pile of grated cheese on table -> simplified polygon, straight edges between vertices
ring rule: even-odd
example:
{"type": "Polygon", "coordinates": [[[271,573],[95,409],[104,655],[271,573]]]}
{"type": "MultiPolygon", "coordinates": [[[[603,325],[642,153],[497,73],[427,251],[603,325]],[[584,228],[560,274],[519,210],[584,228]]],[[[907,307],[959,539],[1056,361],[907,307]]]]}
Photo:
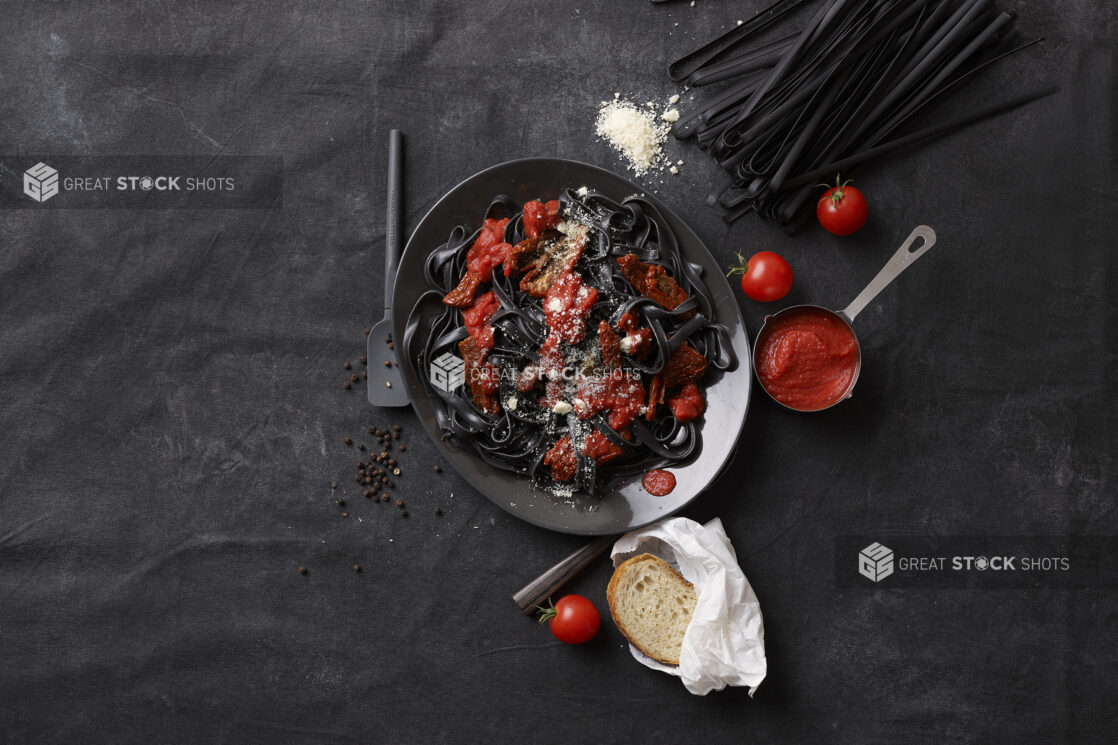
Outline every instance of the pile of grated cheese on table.
{"type": "Polygon", "coordinates": [[[621,99],[615,94],[614,100],[603,102],[599,110],[596,122],[596,133],[622,154],[628,162],[628,168],[637,176],[642,176],[653,170],[660,170],[669,165],[662,148],[671,127],[662,117],[658,120],[656,113],[621,99]]]}

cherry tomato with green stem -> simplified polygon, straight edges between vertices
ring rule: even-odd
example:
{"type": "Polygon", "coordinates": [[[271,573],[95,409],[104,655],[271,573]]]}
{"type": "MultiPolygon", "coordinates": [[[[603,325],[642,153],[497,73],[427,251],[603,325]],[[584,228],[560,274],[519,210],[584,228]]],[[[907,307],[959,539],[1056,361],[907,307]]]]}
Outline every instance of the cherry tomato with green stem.
{"type": "Polygon", "coordinates": [[[835,186],[820,184],[828,189],[820,198],[817,204],[817,217],[821,225],[830,233],[841,236],[848,236],[860,230],[865,223],[868,215],[868,205],[864,195],[858,188],[849,185],[851,180],[843,181],[837,175],[835,186]]]}
{"type": "Polygon", "coordinates": [[[742,275],[741,286],[744,293],[753,300],[760,302],[769,302],[778,300],[787,295],[793,284],[794,275],[790,266],[784,258],[774,252],[765,250],[756,253],[747,261],[738,253],[739,264],[729,270],[727,276],[742,275]]]}
{"type": "Polygon", "coordinates": [[[547,622],[551,633],[559,640],[568,644],[581,644],[587,642],[596,636],[600,627],[600,613],[591,601],[581,595],[566,595],[553,605],[549,599],[547,608],[540,607],[539,623],[547,622]]]}

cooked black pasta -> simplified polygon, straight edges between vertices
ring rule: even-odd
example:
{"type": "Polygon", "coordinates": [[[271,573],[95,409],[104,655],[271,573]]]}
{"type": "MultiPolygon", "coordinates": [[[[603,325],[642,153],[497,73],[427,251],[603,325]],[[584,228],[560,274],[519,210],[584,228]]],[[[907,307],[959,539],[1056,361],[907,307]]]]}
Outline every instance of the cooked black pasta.
{"type": "MultiPolygon", "coordinates": [[[[698,421],[681,422],[661,406],[650,421],[638,416],[630,423],[631,440],[610,427],[605,412],[585,420],[539,407],[535,399],[515,408],[502,405],[498,414],[489,414],[477,408],[465,384],[447,392],[430,381],[430,363],[448,353],[458,356],[458,344],[468,336],[461,310],[441,302],[466,273],[467,252],[482,231],[460,226],[426,258],[425,275],[430,288],[417,301],[406,324],[403,346],[432,402],[442,435],[469,444],[484,461],[497,468],[540,479],[546,476],[541,466],[547,449],[566,432],[574,443],[591,426],[624,451],[623,456],[602,466],[578,452],[577,487],[586,494],[601,494],[608,485],[655,467],[686,461],[702,447],[698,421]]],[[[708,372],[733,369],[737,364],[727,328],[716,320],[713,299],[703,279],[703,268],[682,257],[676,237],[654,204],[637,195],[618,203],[593,190],[581,194],[567,188],[559,196],[561,216],[587,227],[587,246],[574,268],[586,285],[597,289],[598,297],[587,317],[588,329],[605,320],[615,327],[623,314],[632,311],[652,334],[650,353],[642,361],[626,355],[625,363],[640,374],[644,387],[663,368],[674,351],[687,342],[706,359],[708,372]],[[616,258],[634,253],[642,262],[661,265],[687,294],[687,299],[672,310],[637,292],[624,277],[616,258]]],[[[503,370],[518,370],[537,363],[548,330],[541,301],[521,290],[518,281],[497,269],[488,285],[501,305],[488,321],[494,330],[494,344],[487,360],[503,370]]],[[[510,218],[504,233],[505,242],[514,245],[525,239],[522,207],[503,194],[491,201],[484,218],[510,218]]],[[[516,394],[515,381],[501,374],[499,401],[516,394]]]]}

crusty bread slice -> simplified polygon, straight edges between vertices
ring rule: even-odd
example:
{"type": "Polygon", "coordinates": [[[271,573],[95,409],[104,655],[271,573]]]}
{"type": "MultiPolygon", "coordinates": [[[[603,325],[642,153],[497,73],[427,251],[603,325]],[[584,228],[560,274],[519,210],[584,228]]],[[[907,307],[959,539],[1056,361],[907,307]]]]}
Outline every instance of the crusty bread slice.
{"type": "Polygon", "coordinates": [[[694,612],[697,596],[693,586],[665,561],[653,555],[645,553],[628,559],[616,568],[607,587],[607,598],[612,618],[620,631],[631,643],[646,655],[664,664],[678,665],[683,638],[694,612]]]}

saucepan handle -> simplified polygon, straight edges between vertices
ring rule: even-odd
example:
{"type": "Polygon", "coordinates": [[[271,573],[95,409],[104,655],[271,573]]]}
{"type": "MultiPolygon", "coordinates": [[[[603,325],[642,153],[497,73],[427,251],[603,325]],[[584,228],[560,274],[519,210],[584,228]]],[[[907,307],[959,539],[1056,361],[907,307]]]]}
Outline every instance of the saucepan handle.
{"type": "Polygon", "coordinates": [[[936,235],[933,229],[925,225],[919,225],[910,235],[877,275],[849,305],[841,314],[850,322],[888,285],[915,261],[932,247],[936,241],[936,235]],[[923,243],[917,248],[912,248],[919,238],[923,243]]]}

